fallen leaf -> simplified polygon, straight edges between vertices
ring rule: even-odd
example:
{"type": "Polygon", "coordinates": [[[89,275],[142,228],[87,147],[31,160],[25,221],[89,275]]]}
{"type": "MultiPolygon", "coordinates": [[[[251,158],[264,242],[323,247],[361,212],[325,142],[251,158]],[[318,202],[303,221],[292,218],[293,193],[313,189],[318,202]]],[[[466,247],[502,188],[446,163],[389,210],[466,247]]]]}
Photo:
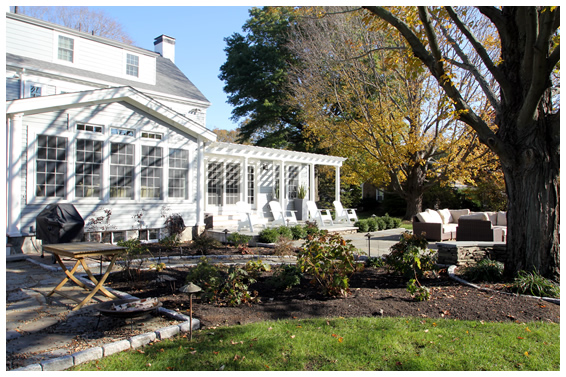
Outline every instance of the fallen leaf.
{"type": "Polygon", "coordinates": [[[295,338],[295,335],[292,335],[289,337],[294,338],[295,338]]]}
{"type": "Polygon", "coordinates": [[[138,353],[144,354],[145,352],[142,350],[137,350],[138,353]]]}
{"type": "Polygon", "coordinates": [[[268,331],[271,331],[272,329],[272,327],[270,327],[269,326],[268,331]]]}
{"type": "Polygon", "coordinates": [[[338,337],[338,340],[341,344],[343,342],[343,338],[341,336],[339,339],[338,337]]]}
{"type": "Polygon", "coordinates": [[[524,355],[528,357],[529,357],[529,355],[528,351],[525,351],[524,355]]]}
{"type": "Polygon", "coordinates": [[[529,332],[531,332],[531,330],[527,327],[526,326],[526,331],[529,332]]]}
{"type": "Polygon", "coordinates": [[[518,337],[516,338],[521,340],[525,338],[518,336],[518,337]]]}

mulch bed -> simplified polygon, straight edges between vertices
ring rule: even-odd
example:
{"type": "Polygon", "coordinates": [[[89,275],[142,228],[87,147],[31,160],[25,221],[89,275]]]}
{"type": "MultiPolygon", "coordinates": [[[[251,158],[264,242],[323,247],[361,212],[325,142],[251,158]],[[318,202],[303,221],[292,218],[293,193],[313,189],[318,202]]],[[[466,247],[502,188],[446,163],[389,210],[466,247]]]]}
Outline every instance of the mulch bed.
{"type": "MultiPolygon", "coordinates": [[[[449,278],[444,270],[438,277],[420,280],[422,284],[431,290],[431,299],[427,301],[415,301],[406,290],[407,279],[390,273],[383,268],[366,268],[362,271],[353,275],[350,282],[351,292],[349,296],[344,298],[329,298],[321,295],[308,279],[303,279],[300,285],[284,291],[274,289],[267,283],[271,273],[264,273],[250,288],[251,292],[256,291],[260,302],[237,307],[221,306],[203,302],[196,294],[193,299],[193,316],[199,319],[204,327],[242,324],[266,320],[289,319],[301,319],[319,317],[354,317],[371,316],[445,318],[461,320],[494,321],[547,321],[560,323],[560,309],[559,305],[528,297],[492,292],[487,292],[463,285],[449,278]]],[[[115,289],[127,292],[137,297],[159,297],[164,307],[188,314],[188,295],[178,292],[178,288],[185,284],[188,268],[166,268],[163,272],[143,271],[136,279],[136,283],[127,282],[116,274],[107,281],[108,285],[115,289]],[[155,280],[159,274],[171,276],[175,281],[159,282],[155,280]]],[[[236,248],[223,248],[209,253],[210,255],[221,254],[239,254],[236,248]]],[[[254,250],[255,255],[273,253],[273,249],[254,250]]],[[[484,285],[500,291],[503,285],[484,285]]]]}

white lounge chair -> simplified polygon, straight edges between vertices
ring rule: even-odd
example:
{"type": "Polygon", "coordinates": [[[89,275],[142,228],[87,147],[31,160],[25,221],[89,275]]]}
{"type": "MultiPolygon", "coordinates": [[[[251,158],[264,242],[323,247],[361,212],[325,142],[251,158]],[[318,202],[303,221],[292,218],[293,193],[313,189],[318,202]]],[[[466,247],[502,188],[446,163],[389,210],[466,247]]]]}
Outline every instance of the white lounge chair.
{"type": "Polygon", "coordinates": [[[274,218],[273,224],[274,226],[279,225],[286,226],[292,224],[298,224],[295,213],[297,211],[287,210],[283,210],[279,202],[277,201],[269,201],[269,205],[274,218]]]}
{"type": "Polygon", "coordinates": [[[238,232],[245,228],[249,229],[250,232],[254,233],[254,226],[265,226],[265,223],[259,220],[256,215],[254,215],[250,205],[247,203],[239,200],[236,204],[237,210],[239,214],[238,225],[238,232]]]}
{"type": "Polygon", "coordinates": [[[324,226],[325,221],[330,223],[330,225],[333,225],[333,222],[330,210],[326,209],[318,209],[314,201],[307,201],[307,206],[309,214],[309,218],[315,219],[320,227],[324,226]]]}
{"type": "Polygon", "coordinates": [[[333,204],[335,208],[335,218],[334,220],[338,222],[344,221],[350,223],[351,221],[355,222],[359,220],[358,219],[355,209],[347,208],[348,209],[343,208],[343,207],[340,201],[334,201],[333,204]]]}

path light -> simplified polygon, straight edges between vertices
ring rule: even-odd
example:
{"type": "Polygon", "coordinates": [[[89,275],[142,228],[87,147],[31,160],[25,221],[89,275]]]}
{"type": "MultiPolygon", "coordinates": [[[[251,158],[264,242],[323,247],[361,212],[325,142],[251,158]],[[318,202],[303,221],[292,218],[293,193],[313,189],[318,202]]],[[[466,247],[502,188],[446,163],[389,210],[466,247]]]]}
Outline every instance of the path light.
{"type": "Polygon", "coordinates": [[[227,236],[229,232],[229,231],[230,230],[226,229],[223,231],[224,233],[225,238],[224,236],[225,251],[227,248],[227,243],[228,245],[227,236]]]}
{"type": "Polygon", "coordinates": [[[178,290],[181,292],[189,294],[190,300],[190,305],[189,309],[190,313],[190,340],[192,340],[192,325],[193,319],[192,300],[193,294],[195,294],[200,292],[203,290],[199,287],[191,282],[188,284],[183,286],[178,290]]]}
{"type": "Polygon", "coordinates": [[[365,236],[367,237],[368,243],[368,258],[371,257],[371,248],[370,244],[371,234],[368,232],[365,236]]]}

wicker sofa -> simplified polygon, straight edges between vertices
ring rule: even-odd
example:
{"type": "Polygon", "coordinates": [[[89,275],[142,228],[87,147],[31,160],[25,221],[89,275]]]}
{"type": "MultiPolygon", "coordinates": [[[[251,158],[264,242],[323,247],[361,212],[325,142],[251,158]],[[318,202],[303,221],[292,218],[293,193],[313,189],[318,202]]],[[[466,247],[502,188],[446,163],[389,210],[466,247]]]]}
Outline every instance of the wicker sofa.
{"type": "Polygon", "coordinates": [[[427,240],[432,241],[442,241],[455,239],[457,231],[459,217],[470,214],[469,209],[460,209],[456,210],[444,209],[436,211],[436,210],[427,209],[427,210],[419,213],[413,217],[413,234],[420,235],[424,235],[427,240]]]}
{"type": "Polygon", "coordinates": [[[507,223],[506,212],[477,212],[462,216],[459,218],[456,238],[457,241],[483,241],[506,242],[507,232],[507,223]]]}
{"type": "Polygon", "coordinates": [[[471,212],[467,209],[460,209],[454,210],[448,209],[434,210],[428,209],[413,216],[413,234],[421,235],[424,234],[425,238],[430,241],[443,241],[447,240],[468,241],[487,241],[502,242],[506,241],[507,229],[506,212],[471,212]]]}

